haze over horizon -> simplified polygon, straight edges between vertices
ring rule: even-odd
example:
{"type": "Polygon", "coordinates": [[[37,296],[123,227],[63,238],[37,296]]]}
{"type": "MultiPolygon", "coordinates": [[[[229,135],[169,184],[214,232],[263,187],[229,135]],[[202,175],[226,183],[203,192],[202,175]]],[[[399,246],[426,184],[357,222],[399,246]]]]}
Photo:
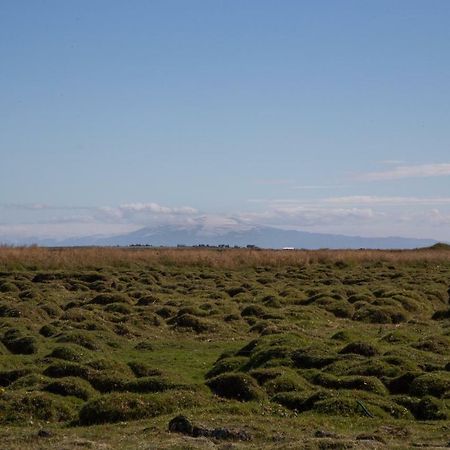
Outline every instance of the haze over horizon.
{"type": "Polygon", "coordinates": [[[354,0],[210,2],[205,0],[132,2],[98,0],[70,2],[5,0],[0,3],[0,117],[0,242],[31,237],[61,239],[80,236],[125,234],[147,226],[174,225],[182,227],[202,226],[211,232],[247,229],[257,225],[312,232],[372,237],[395,236],[450,241],[450,58],[450,2],[442,0],[428,2],[413,0],[362,2],[354,0]]]}

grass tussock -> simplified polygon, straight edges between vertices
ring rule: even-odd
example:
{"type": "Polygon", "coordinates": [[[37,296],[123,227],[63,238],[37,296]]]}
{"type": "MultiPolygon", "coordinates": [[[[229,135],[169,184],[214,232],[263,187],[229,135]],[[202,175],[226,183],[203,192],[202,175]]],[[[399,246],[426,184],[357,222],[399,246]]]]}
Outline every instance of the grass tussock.
{"type": "MultiPolygon", "coordinates": [[[[352,448],[360,448],[356,438],[356,427],[362,436],[377,432],[389,445],[399,443],[411,449],[421,443],[416,437],[442,432],[450,415],[450,260],[447,248],[399,252],[355,251],[290,251],[183,249],[141,249],[99,248],[76,249],[0,248],[0,424],[20,435],[31,437],[28,427],[51,427],[67,434],[81,432],[107,436],[112,448],[118,445],[113,440],[122,430],[135,429],[126,439],[146,439],[146,443],[130,441],[129,449],[176,438],[166,430],[172,415],[182,413],[212,429],[244,428],[250,423],[255,440],[249,448],[263,448],[271,435],[275,446],[281,437],[289,449],[306,439],[307,448],[342,448],[344,440],[319,441],[313,430],[339,430],[352,448]],[[392,433],[393,428],[415,430],[410,436],[392,433]],[[106,425],[126,421],[125,426],[106,425]],[[304,430],[312,430],[309,439],[304,430]]],[[[72,448],[56,439],[46,446],[72,448]]],[[[173,448],[183,448],[184,442],[174,442],[173,448]]],[[[17,448],[27,448],[21,440],[17,448]]]]}

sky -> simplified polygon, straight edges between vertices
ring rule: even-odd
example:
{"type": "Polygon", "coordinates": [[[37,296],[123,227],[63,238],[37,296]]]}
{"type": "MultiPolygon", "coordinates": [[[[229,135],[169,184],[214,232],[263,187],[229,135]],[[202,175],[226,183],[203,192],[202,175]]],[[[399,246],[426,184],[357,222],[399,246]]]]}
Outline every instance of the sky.
{"type": "Polygon", "coordinates": [[[235,228],[262,225],[346,235],[419,237],[450,241],[450,2],[446,0],[243,0],[121,0],[0,0],[0,242],[23,236],[56,237],[122,233],[143,227],[170,224],[185,226],[200,224],[209,228],[235,228]]]}

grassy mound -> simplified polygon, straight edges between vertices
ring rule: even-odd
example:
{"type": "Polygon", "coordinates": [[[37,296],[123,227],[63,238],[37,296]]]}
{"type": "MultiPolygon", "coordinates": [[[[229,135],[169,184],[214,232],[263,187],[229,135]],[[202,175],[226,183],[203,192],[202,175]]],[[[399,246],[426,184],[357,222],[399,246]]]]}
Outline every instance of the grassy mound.
{"type": "Polygon", "coordinates": [[[264,393],[252,377],[246,374],[240,373],[225,373],[211,379],[206,383],[211,390],[217,395],[221,397],[243,401],[259,400],[264,397],[264,393]]]}
{"type": "Polygon", "coordinates": [[[94,395],[95,395],[95,391],[88,382],[79,378],[73,377],[69,377],[65,378],[61,378],[57,380],[51,382],[45,386],[44,390],[51,393],[63,396],[73,396],[79,398],[83,400],[87,400],[94,395]]]}
{"type": "Polygon", "coordinates": [[[104,395],[88,402],[81,409],[79,415],[79,422],[83,425],[88,425],[126,421],[143,419],[169,413],[200,404],[201,400],[197,393],[189,392],[183,392],[181,393],[167,393],[140,395],[129,393],[117,393],[104,395]]]}
{"type": "Polygon", "coordinates": [[[61,397],[49,393],[41,392],[19,392],[4,393],[0,398],[0,423],[4,425],[7,424],[25,424],[32,420],[47,422],[64,422],[73,420],[76,416],[78,406],[77,402],[71,402],[61,397]]]}

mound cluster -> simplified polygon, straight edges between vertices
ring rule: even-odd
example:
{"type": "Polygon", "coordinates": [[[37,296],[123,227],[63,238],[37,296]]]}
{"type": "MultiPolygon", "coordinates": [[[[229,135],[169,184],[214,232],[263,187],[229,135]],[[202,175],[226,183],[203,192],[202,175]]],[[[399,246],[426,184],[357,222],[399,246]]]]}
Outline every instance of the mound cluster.
{"type": "Polygon", "coordinates": [[[78,271],[22,269],[0,272],[0,424],[28,424],[30,420],[85,425],[142,419],[175,412],[208,408],[218,396],[224,404],[254,402],[274,404],[292,414],[317,414],[413,421],[449,419],[450,391],[450,312],[449,303],[450,265],[414,262],[396,264],[373,262],[350,264],[326,262],[295,266],[224,269],[194,265],[174,266],[99,267],[78,271]],[[183,358],[176,359],[187,348],[198,349],[196,372],[183,366],[183,358]],[[201,352],[212,343],[218,349],[214,358],[201,352]],[[180,345],[179,353],[169,351],[173,342],[180,345]]]}

